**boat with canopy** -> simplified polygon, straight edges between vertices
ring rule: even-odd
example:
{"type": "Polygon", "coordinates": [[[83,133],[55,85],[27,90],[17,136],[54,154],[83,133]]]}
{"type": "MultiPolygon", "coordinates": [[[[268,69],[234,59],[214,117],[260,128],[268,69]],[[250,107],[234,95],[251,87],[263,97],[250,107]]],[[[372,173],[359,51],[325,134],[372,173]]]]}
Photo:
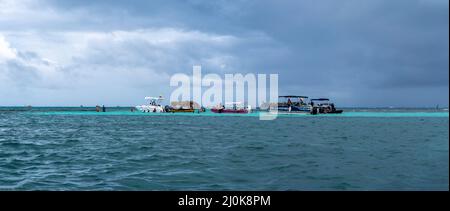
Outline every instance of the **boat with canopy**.
{"type": "Polygon", "coordinates": [[[277,109],[279,113],[280,112],[285,113],[283,112],[292,113],[309,113],[311,110],[311,106],[305,101],[309,98],[307,96],[291,95],[285,95],[283,96],[279,96],[278,107],[277,109]]]}
{"type": "MultiPolygon", "coordinates": [[[[190,102],[180,102],[172,103],[172,105],[170,106],[166,106],[165,109],[166,112],[177,113],[193,113],[195,112],[194,103],[193,101],[188,101],[190,102]],[[186,105],[187,104],[189,105],[186,105]]],[[[196,102],[195,105],[198,105],[196,102]]]]}
{"type": "Polygon", "coordinates": [[[146,98],[144,99],[149,101],[149,103],[145,105],[136,106],[135,108],[139,111],[144,112],[148,112],[161,113],[165,111],[163,105],[162,107],[161,102],[165,99],[161,96],[157,97],[144,97],[146,98]]]}
{"type": "Polygon", "coordinates": [[[219,105],[214,108],[211,109],[211,112],[218,113],[242,113],[240,114],[250,113],[251,111],[251,105],[245,106],[240,102],[226,102],[225,105],[219,105]]]}
{"type": "Polygon", "coordinates": [[[327,98],[319,98],[315,99],[310,99],[311,103],[310,103],[312,108],[311,110],[311,114],[339,114],[343,112],[343,110],[337,110],[335,107],[334,103],[330,102],[331,101],[327,98]]]}

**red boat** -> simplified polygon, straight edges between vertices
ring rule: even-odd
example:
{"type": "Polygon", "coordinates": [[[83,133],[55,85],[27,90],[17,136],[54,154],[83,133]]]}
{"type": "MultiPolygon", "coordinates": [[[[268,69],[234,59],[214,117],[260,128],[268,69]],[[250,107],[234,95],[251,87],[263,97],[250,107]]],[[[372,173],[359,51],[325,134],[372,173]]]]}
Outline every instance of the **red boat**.
{"type": "Polygon", "coordinates": [[[219,106],[215,108],[212,108],[211,111],[215,113],[239,113],[243,114],[248,113],[251,111],[251,107],[249,106],[247,106],[247,108],[242,107],[240,102],[233,102],[229,103],[226,103],[227,106],[219,106]],[[231,108],[230,106],[231,104],[231,108]]]}

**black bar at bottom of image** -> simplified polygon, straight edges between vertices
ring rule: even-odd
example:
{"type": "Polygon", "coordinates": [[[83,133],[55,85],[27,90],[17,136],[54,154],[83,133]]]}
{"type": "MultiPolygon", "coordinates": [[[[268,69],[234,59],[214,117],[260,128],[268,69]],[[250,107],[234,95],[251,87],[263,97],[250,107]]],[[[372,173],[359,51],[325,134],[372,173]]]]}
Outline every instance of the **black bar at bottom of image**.
{"type": "Polygon", "coordinates": [[[319,191],[228,191],[74,191],[28,191],[22,192],[18,191],[8,191],[0,193],[5,206],[9,203],[16,208],[23,206],[50,208],[52,207],[65,208],[69,207],[75,209],[112,207],[117,208],[134,209],[167,208],[224,209],[243,208],[274,209],[287,207],[300,209],[312,206],[315,208],[329,208],[336,209],[337,207],[348,208],[352,207],[357,209],[363,203],[365,207],[378,208],[382,208],[391,207],[392,204],[399,204],[403,206],[418,207],[428,207],[431,205],[438,205],[445,201],[442,196],[447,195],[449,192],[398,192],[394,191],[388,192],[381,191],[371,192],[346,191],[342,192],[336,191],[327,192],[319,191]],[[27,203],[15,203],[19,199],[23,201],[27,203]],[[430,196],[427,200],[425,195],[430,196]]]}

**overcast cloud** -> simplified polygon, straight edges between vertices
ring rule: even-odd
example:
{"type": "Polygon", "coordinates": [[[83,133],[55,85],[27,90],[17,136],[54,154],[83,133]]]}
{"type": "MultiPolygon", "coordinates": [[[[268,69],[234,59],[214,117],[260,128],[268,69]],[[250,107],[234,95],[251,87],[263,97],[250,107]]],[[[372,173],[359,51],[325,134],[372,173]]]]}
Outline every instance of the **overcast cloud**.
{"type": "Polygon", "coordinates": [[[280,94],[297,94],[332,98],[338,105],[347,106],[448,106],[449,74],[449,0],[353,0],[249,1],[239,0],[233,1],[217,0],[164,1],[58,0],[0,0],[0,105],[90,105],[103,104],[112,106],[142,104],[144,95],[170,95],[169,79],[172,74],[181,72],[191,74],[193,65],[202,65],[204,73],[279,73],[280,94]]]}

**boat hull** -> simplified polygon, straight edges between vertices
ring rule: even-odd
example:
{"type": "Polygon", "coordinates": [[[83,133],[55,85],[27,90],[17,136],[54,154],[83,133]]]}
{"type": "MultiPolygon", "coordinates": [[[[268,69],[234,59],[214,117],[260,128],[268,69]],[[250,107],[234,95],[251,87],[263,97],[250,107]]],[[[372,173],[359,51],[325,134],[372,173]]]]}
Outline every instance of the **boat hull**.
{"type": "Polygon", "coordinates": [[[164,112],[164,108],[162,106],[148,105],[140,105],[142,106],[137,106],[135,107],[137,110],[145,113],[145,112],[150,113],[160,113],[164,112]]]}
{"type": "Polygon", "coordinates": [[[311,110],[312,109],[308,106],[278,106],[278,111],[284,113],[309,113],[311,110]]]}
{"type": "Polygon", "coordinates": [[[174,110],[170,110],[167,112],[178,113],[193,113],[196,111],[193,109],[172,109],[174,110]]]}
{"type": "Polygon", "coordinates": [[[337,110],[333,111],[327,112],[327,114],[340,114],[344,111],[342,110],[337,110]]]}
{"type": "Polygon", "coordinates": [[[344,111],[342,110],[334,110],[336,109],[330,110],[325,108],[315,107],[311,110],[311,114],[315,115],[318,114],[340,114],[344,111]]]}
{"type": "Polygon", "coordinates": [[[235,113],[244,114],[248,113],[248,110],[244,109],[240,109],[236,110],[232,109],[211,109],[211,112],[218,113],[235,113]]]}

